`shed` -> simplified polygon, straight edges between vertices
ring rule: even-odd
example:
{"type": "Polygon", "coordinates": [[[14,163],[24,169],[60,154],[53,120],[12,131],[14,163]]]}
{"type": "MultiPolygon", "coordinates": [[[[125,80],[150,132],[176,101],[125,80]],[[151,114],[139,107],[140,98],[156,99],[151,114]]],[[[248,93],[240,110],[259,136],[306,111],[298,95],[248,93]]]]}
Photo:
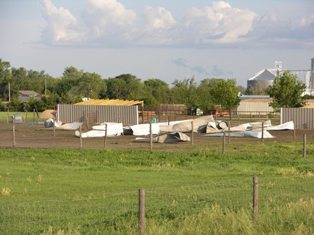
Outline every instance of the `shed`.
{"type": "Polygon", "coordinates": [[[274,111],[272,107],[270,106],[270,102],[273,100],[268,96],[252,96],[248,95],[246,96],[240,96],[240,103],[238,107],[237,108],[237,112],[240,114],[265,114],[274,111]]]}
{"type": "Polygon", "coordinates": [[[143,108],[144,102],[135,100],[121,100],[117,99],[113,100],[107,99],[99,99],[97,100],[89,100],[77,103],[78,104],[59,104],[57,116],[58,116],[58,120],[64,123],[75,122],[99,123],[106,122],[120,122],[124,125],[135,125],[139,123],[138,111],[138,107],[143,108]]]}

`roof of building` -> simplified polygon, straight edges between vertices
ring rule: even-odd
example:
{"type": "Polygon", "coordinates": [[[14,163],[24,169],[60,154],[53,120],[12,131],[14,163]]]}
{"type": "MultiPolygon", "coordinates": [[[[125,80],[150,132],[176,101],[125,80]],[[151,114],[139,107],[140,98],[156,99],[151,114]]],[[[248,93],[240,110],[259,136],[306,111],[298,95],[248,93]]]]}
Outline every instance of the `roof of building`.
{"type": "Polygon", "coordinates": [[[19,94],[23,96],[40,96],[40,94],[32,90],[19,90],[19,94]]]}
{"type": "Polygon", "coordinates": [[[252,77],[248,80],[274,80],[276,76],[277,70],[275,69],[265,69],[263,70],[262,70],[257,73],[252,77]]]}
{"type": "Polygon", "coordinates": [[[253,102],[251,103],[255,102],[257,103],[258,102],[269,102],[273,99],[269,98],[262,98],[258,99],[245,99],[240,101],[243,102],[253,102]]]}
{"type": "Polygon", "coordinates": [[[238,97],[242,100],[247,99],[270,99],[270,96],[268,95],[242,95],[238,97]]]}
{"type": "Polygon", "coordinates": [[[248,80],[250,81],[253,80],[274,80],[276,76],[276,70],[274,69],[264,69],[262,70],[257,73],[252,77],[248,80]]]}
{"type": "Polygon", "coordinates": [[[144,105],[144,101],[133,100],[129,100],[111,99],[92,99],[90,100],[85,101],[81,102],[75,104],[78,105],[96,105],[113,106],[125,106],[142,105],[142,106],[144,105]]]}

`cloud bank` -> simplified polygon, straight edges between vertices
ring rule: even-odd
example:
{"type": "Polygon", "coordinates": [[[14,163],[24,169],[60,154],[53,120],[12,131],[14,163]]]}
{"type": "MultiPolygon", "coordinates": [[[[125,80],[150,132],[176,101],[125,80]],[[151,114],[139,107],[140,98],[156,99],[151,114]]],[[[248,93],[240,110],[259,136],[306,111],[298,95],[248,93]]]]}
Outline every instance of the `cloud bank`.
{"type": "Polygon", "coordinates": [[[186,46],[190,47],[244,45],[249,46],[274,45],[292,45],[313,46],[314,28],[314,15],[306,16],[292,20],[288,18],[284,19],[272,14],[262,16],[251,10],[237,8],[224,1],[218,1],[201,8],[193,7],[180,19],[176,19],[171,11],[162,6],[158,7],[145,6],[144,12],[139,14],[133,10],[129,9],[117,0],[85,0],[86,5],[79,16],[74,16],[69,9],[54,5],[53,0],[42,0],[42,13],[46,24],[42,34],[43,41],[53,45],[77,45],[92,44],[104,46],[121,45],[144,46],[186,46]]]}

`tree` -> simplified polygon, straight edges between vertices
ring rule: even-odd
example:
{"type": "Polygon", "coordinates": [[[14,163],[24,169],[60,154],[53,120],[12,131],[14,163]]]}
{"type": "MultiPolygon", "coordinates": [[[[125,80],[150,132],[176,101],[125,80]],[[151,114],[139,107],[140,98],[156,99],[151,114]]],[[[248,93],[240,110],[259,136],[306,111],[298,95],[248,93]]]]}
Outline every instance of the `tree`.
{"type": "Polygon", "coordinates": [[[211,109],[213,109],[213,105],[214,106],[211,100],[210,88],[215,79],[205,79],[201,81],[200,84],[197,89],[197,93],[200,98],[201,96],[201,99],[199,99],[199,108],[204,111],[206,112],[211,109]]]}
{"type": "Polygon", "coordinates": [[[152,97],[155,101],[156,106],[157,106],[162,103],[167,103],[169,102],[169,98],[170,90],[168,84],[161,80],[157,79],[149,79],[145,81],[144,80],[144,85],[152,96],[152,97]]]}
{"type": "Polygon", "coordinates": [[[101,78],[101,76],[95,73],[92,73],[84,72],[80,78],[78,82],[77,91],[77,95],[81,97],[86,97],[95,99],[99,98],[101,93],[104,93],[105,85],[104,79],[103,81],[101,78]]]}
{"type": "Polygon", "coordinates": [[[141,99],[143,89],[143,85],[140,80],[140,79],[136,78],[136,76],[129,74],[123,74],[113,78],[109,78],[107,81],[107,89],[108,95],[110,99],[125,99],[129,100],[134,99],[141,99]]]}
{"type": "Polygon", "coordinates": [[[174,103],[181,104],[185,104],[189,109],[193,108],[194,109],[198,107],[199,107],[199,102],[200,98],[197,92],[197,85],[195,80],[193,76],[191,79],[186,79],[182,81],[177,80],[172,84],[174,85],[171,90],[171,94],[172,102],[174,103]]]}
{"type": "Polygon", "coordinates": [[[8,86],[10,80],[11,82],[12,76],[10,67],[10,63],[6,61],[2,61],[0,58],[0,98],[7,99],[9,98],[9,88],[8,86]]]}
{"type": "Polygon", "coordinates": [[[255,91],[253,86],[249,85],[245,91],[245,95],[254,95],[254,93],[255,91]]]}
{"type": "Polygon", "coordinates": [[[300,81],[297,76],[288,71],[287,71],[282,74],[283,75],[277,76],[274,80],[273,85],[269,87],[268,92],[268,93],[272,99],[270,106],[274,108],[275,109],[291,107],[300,107],[304,106],[304,97],[303,99],[302,94],[306,88],[305,84],[300,81]]]}
{"type": "Polygon", "coordinates": [[[220,105],[221,105],[222,109],[230,110],[228,111],[231,112],[231,109],[236,107],[239,105],[240,99],[238,95],[239,91],[239,89],[236,84],[236,81],[234,80],[214,79],[211,84],[210,89],[210,93],[211,99],[215,104],[220,105]]]}

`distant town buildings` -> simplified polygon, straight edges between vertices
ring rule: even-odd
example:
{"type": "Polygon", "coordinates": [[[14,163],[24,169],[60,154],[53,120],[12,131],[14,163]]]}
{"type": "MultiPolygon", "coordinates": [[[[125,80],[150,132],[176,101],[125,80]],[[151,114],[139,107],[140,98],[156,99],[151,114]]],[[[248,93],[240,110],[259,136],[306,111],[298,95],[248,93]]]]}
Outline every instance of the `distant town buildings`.
{"type": "Polygon", "coordinates": [[[303,95],[314,95],[314,58],[312,58],[311,61],[311,69],[306,70],[302,69],[298,70],[283,69],[283,65],[281,61],[275,61],[275,67],[273,68],[267,68],[262,70],[258,72],[252,77],[247,80],[247,91],[251,91],[251,96],[252,94],[257,95],[266,94],[266,91],[269,86],[272,85],[274,80],[276,76],[281,75],[284,71],[289,71],[294,74],[306,85],[306,89],[303,95]]]}

